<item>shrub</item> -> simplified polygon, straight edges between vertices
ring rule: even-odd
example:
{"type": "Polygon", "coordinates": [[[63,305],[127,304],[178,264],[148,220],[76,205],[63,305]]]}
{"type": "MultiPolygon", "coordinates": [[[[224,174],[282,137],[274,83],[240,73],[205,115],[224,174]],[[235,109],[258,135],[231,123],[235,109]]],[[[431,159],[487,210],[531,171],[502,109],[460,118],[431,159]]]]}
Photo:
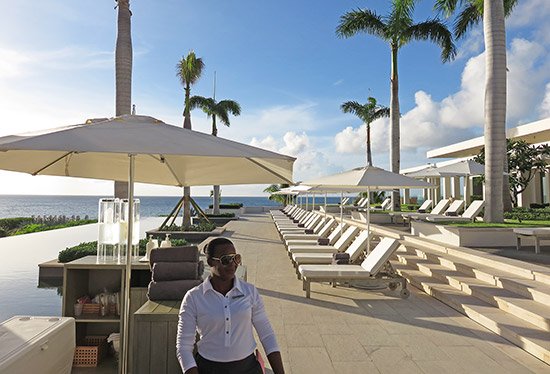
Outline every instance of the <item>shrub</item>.
{"type": "Polygon", "coordinates": [[[11,235],[11,232],[21,227],[32,223],[33,219],[29,217],[17,217],[15,218],[8,218],[0,219],[0,237],[3,237],[11,235]]]}
{"type": "Polygon", "coordinates": [[[58,257],[58,261],[62,263],[70,262],[83,257],[91,255],[96,255],[97,251],[97,240],[92,242],[83,242],[76,246],[72,247],[68,247],[64,250],[60,251],[58,257]]]}
{"type": "MultiPolygon", "coordinates": [[[[72,247],[68,247],[64,250],[60,251],[58,257],[58,261],[62,263],[70,262],[83,257],[92,255],[94,257],[97,253],[97,241],[93,241],[91,242],[84,242],[72,247]]],[[[146,247],[147,239],[141,239],[138,244],[139,248],[139,255],[143,257],[146,253],[146,247]]],[[[184,239],[171,239],[172,246],[182,246],[187,245],[187,241],[184,239]]]]}
{"type": "Polygon", "coordinates": [[[235,213],[222,213],[220,214],[206,214],[206,216],[210,218],[210,217],[215,218],[231,218],[235,217],[235,213]]]}
{"type": "MultiPolygon", "coordinates": [[[[225,204],[220,204],[220,209],[238,209],[242,207],[243,207],[243,203],[223,203],[225,204]]],[[[214,205],[210,204],[208,209],[212,209],[214,205]]]]}
{"type": "Polygon", "coordinates": [[[510,212],[504,212],[504,219],[514,219],[520,221],[529,220],[538,221],[550,220],[550,208],[546,207],[547,208],[515,208],[510,212]]]}
{"type": "Polygon", "coordinates": [[[182,228],[184,227],[173,224],[175,225],[168,226],[164,228],[164,231],[178,231],[199,232],[206,232],[214,230],[217,226],[213,223],[209,223],[205,221],[201,221],[197,224],[195,224],[190,226],[186,228],[182,228]]]}

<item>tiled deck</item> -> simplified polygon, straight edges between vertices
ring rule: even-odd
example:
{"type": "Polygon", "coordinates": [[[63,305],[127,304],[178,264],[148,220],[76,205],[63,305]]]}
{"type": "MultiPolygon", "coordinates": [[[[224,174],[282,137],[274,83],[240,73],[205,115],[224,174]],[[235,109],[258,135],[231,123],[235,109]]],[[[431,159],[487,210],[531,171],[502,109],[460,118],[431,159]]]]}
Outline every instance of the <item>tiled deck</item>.
{"type": "Polygon", "coordinates": [[[287,373],[437,373],[546,373],[550,370],[549,366],[512,344],[435,299],[411,287],[411,296],[404,300],[386,291],[363,291],[352,288],[332,287],[327,284],[312,284],[312,299],[306,299],[284,247],[268,214],[246,216],[227,225],[227,235],[235,242],[237,249],[244,257],[244,262],[248,269],[248,281],[256,285],[261,293],[280,345],[287,373]]]}

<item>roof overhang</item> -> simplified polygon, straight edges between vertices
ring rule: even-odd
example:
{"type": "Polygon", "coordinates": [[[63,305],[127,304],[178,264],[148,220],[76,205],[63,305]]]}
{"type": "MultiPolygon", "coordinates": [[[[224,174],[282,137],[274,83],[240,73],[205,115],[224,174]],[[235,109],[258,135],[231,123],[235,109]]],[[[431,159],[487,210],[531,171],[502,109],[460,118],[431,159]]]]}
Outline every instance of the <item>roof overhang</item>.
{"type": "MultiPolygon", "coordinates": [[[[550,142],[550,116],[548,118],[513,128],[507,130],[507,139],[524,140],[530,144],[534,144],[550,142]]],[[[432,150],[427,152],[427,158],[447,158],[470,157],[478,154],[485,144],[484,136],[475,138],[432,150]]]]}

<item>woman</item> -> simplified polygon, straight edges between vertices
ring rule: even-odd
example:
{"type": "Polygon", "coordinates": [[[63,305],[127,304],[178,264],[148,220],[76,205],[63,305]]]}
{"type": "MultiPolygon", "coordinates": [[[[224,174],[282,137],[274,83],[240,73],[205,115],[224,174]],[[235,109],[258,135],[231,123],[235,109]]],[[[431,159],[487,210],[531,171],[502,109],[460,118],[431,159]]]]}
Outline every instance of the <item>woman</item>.
{"type": "Polygon", "coordinates": [[[184,374],[262,374],[262,369],[254,354],[256,347],[252,327],[256,330],[275,374],[283,374],[284,370],[280,353],[273,330],[267,318],[262,300],[255,286],[235,277],[236,270],[241,261],[241,256],[237,254],[233,243],[225,238],[216,238],[209,242],[205,250],[211,274],[202,284],[190,290],[184,297],[179,314],[177,341],[177,355],[184,374]],[[197,354],[192,355],[197,331],[201,339],[197,344],[197,354]]]}

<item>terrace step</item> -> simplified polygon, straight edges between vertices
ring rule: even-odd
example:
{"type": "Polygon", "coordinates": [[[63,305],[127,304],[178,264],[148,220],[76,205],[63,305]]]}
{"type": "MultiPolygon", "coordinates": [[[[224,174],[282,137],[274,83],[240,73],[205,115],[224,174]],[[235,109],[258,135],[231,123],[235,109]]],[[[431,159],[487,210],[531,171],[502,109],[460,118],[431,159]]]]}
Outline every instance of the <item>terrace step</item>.
{"type": "Polygon", "coordinates": [[[485,327],[528,352],[539,359],[550,365],[550,334],[545,330],[498,308],[476,297],[467,294],[442,281],[429,276],[420,271],[398,261],[392,261],[392,264],[398,273],[404,277],[414,286],[422,290],[441,301],[485,327]]]}
{"type": "Polygon", "coordinates": [[[540,303],[550,305],[550,285],[537,279],[523,277],[513,273],[491,267],[481,263],[474,262],[426,248],[418,247],[404,246],[408,253],[430,261],[434,263],[438,263],[450,269],[458,271],[464,274],[478,279],[499,287],[504,288],[540,303]]]}
{"type": "Polygon", "coordinates": [[[518,260],[501,257],[485,253],[472,249],[442,244],[425,238],[421,238],[410,236],[405,236],[403,245],[409,244],[415,247],[428,250],[433,253],[445,254],[445,257],[451,256],[456,259],[464,260],[470,263],[481,264],[492,269],[504,271],[515,275],[524,278],[537,280],[550,286],[550,269],[537,265],[531,265],[527,268],[524,262],[518,260]]]}
{"type": "Polygon", "coordinates": [[[475,278],[467,276],[458,271],[450,269],[442,265],[432,263],[426,260],[421,259],[415,256],[398,253],[397,255],[400,262],[410,266],[415,270],[418,270],[424,274],[429,275],[469,295],[474,296],[496,307],[543,329],[550,332],[550,307],[522,296],[507,289],[496,286],[475,278]]]}

